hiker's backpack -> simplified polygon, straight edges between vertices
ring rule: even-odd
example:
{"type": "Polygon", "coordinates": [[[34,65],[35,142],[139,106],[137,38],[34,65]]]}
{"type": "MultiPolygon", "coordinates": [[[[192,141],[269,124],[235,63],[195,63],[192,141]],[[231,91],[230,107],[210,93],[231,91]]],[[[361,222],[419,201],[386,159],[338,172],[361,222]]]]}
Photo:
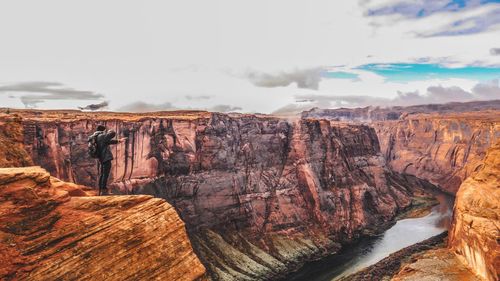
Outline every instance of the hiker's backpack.
{"type": "Polygon", "coordinates": [[[100,134],[102,134],[102,132],[98,131],[100,132],[96,132],[89,137],[88,140],[88,153],[91,158],[99,158],[99,152],[98,148],[97,139],[100,134]]]}

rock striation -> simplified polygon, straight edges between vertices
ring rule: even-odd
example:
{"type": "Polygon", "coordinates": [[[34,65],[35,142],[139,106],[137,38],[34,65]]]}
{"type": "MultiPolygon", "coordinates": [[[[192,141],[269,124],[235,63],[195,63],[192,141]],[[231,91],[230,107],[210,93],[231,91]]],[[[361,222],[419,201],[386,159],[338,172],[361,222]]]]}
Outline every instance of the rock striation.
{"type": "Polygon", "coordinates": [[[100,122],[117,131],[120,137],[128,137],[127,142],[115,146],[111,183],[115,194],[146,194],[165,199],[174,206],[185,223],[196,253],[207,267],[212,277],[219,280],[257,280],[277,278],[309,260],[333,253],[345,243],[366,235],[371,235],[387,227],[398,212],[410,206],[412,191],[407,179],[390,171],[386,165],[375,130],[365,125],[313,119],[302,119],[292,122],[268,116],[244,115],[230,115],[206,112],[137,114],[61,112],[19,112],[23,116],[24,146],[33,161],[61,179],[94,187],[97,176],[97,164],[86,156],[86,138],[100,122]]]}
{"type": "Polygon", "coordinates": [[[0,168],[0,279],[7,280],[205,280],[205,269],[194,253],[184,227],[174,208],[163,200],[147,196],[126,196],[88,197],[92,192],[86,190],[77,185],[63,182],[50,176],[48,172],[39,167],[28,167],[24,168],[0,168]]]}
{"type": "Polygon", "coordinates": [[[465,180],[461,185],[457,195],[454,210],[454,215],[453,226],[451,231],[449,244],[451,248],[464,264],[468,265],[476,274],[487,280],[500,280],[500,140],[493,147],[489,149],[483,165],[479,169],[477,173],[465,180]]]}
{"type": "Polygon", "coordinates": [[[33,165],[33,162],[30,156],[24,148],[24,139],[22,119],[18,116],[12,116],[0,113],[0,168],[5,167],[20,167],[33,165]]]}
{"type": "Polygon", "coordinates": [[[489,105],[484,102],[412,107],[379,109],[369,108],[361,109],[315,110],[306,113],[307,116],[319,116],[333,120],[337,119],[366,122],[376,130],[380,143],[382,152],[385,156],[388,166],[394,171],[404,174],[410,174],[429,181],[451,193],[457,193],[449,245],[456,257],[449,251],[445,249],[430,251],[402,270],[395,280],[420,280],[425,277],[429,280],[476,280],[461,265],[459,261],[468,266],[479,278],[487,280],[499,280],[500,264],[500,224],[499,220],[500,196],[500,111],[487,109],[498,109],[498,101],[492,101],[489,105]],[[435,259],[441,259],[446,262],[436,264],[435,259]]]}
{"type": "Polygon", "coordinates": [[[500,139],[500,111],[477,112],[456,114],[435,114],[411,115],[401,120],[395,121],[375,122],[371,124],[375,129],[380,140],[381,148],[389,166],[393,171],[410,174],[429,181],[434,184],[451,193],[456,193],[462,181],[479,169],[486,154],[487,149],[500,139]]]}
{"type": "MultiPolygon", "coordinates": [[[[308,115],[292,122],[269,116],[191,112],[165,112],[141,114],[103,113],[84,113],[77,111],[14,111],[8,115],[0,113],[0,142],[9,148],[0,150],[0,166],[40,165],[52,174],[70,183],[51,178],[42,170],[31,168],[20,173],[9,171],[4,174],[7,194],[0,204],[1,235],[0,258],[5,262],[1,272],[5,278],[38,280],[42,276],[83,279],[100,276],[110,279],[135,279],[141,270],[150,280],[168,273],[159,263],[172,265],[168,276],[185,276],[189,280],[204,277],[204,268],[193,253],[190,244],[214,280],[257,280],[278,278],[309,260],[333,253],[345,243],[366,235],[372,235],[388,226],[396,214],[411,205],[412,186],[426,185],[419,178],[427,180],[454,194],[462,183],[457,196],[453,229],[450,233],[450,245],[459,258],[481,277],[493,280],[498,279],[498,166],[497,144],[486,157],[486,150],[500,139],[500,111],[485,111],[483,102],[465,105],[427,106],[389,110],[335,110],[336,117],[308,115]],[[114,192],[120,194],[147,194],[155,196],[87,197],[96,193],[79,185],[95,186],[98,168],[95,161],[87,156],[87,136],[101,123],[118,132],[119,137],[128,137],[127,141],[112,148],[115,158],[110,182],[114,192]],[[146,263],[159,264],[150,271],[138,262],[123,272],[125,256],[143,261],[138,252],[149,252],[146,263]],[[481,110],[477,112],[450,113],[456,106],[481,110]],[[76,264],[94,272],[65,272],[76,264]],[[125,244],[106,243],[105,237],[119,237],[125,244]],[[340,119],[372,122],[366,124],[335,121],[340,119]],[[194,275],[185,274],[184,268],[196,268],[194,275]],[[68,260],[70,250],[77,251],[75,260],[68,260]],[[175,211],[184,221],[190,242],[175,211]],[[102,242],[97,249],[88,246],[97,241],[102,242]],[[118,253],[110,266],[110,252],[118,253]],[[124,222],[131,226],[129,230],[118,226],[124,222]],[[96,230],[88,237],[82,233],[96,230]]],[[[410,267],[399,277],[410,278],[410,267]]],[[[424,267],[432,252],[419,265],[424,267]]]]}
{"type": "Polygon", "coordinates": [[[474,173],[480,166],[488,148],[500,138],[500,100],[460,103],[420,105],[404,107],[400,106],[382,108],[378,107],[329,109],[315,109],[302,113],[303,118],[322,118],[330,120],[342,120],[348,122],[364,123],[375,128],[380,142],[381,150],[387,161],[388,166],[394,171],[413,175],[430,182],[453,194],[457,192],[461,182],[474,173]]]}

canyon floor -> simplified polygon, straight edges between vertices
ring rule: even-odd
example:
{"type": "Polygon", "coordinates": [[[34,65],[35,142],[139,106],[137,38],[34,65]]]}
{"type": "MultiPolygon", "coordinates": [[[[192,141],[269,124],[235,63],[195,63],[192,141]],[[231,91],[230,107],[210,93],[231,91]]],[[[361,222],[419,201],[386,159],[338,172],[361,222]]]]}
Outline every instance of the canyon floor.
{"type": "Polygon", "coordinates": [[[499,223],[500,211],[500,101],[493,102],[384,109],[313,110],[293,119],[254,114],[226,114],[197,111],[160,112],[140,114],[104,112],[21,110],[0,110],[0,206],[0,277],[6,280],[93,280],[97,279],[116,280],[275,280],[287,276],[309,262],[332,255],[355,242],[382,233],[400,219],[426,216],[435,202],[426,190],[439,190],[456,197],[453,218],[447,239],[442,235],[404,249],[352,276],[348,280],[498,280],[500,269],[499,223]],[[104,124],[128,141],[114,146],[110,186],[115,196],[97,197],[94,188],[99,170],[96,162],[87,155],[87,138],[98,124],[104,124]]]}

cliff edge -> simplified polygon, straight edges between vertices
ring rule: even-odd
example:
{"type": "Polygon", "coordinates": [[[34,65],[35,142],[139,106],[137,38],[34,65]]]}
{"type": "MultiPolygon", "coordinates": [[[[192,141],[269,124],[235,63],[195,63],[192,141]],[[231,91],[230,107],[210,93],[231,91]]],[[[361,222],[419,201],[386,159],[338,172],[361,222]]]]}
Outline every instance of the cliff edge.
{"type": "Polygon", "coordinates": [[[185,230],[184,224],[179,218],[174,208],[163,200],[144,195],[140,196],[122,196],[92,197],[77,185],[63,182],[50,176],[48,172],[39,167],[27,167],[23,168],[0,168],[0,279],[5,280],[164,280],[205,280],[205,269],[193,251],[185,230]]]}

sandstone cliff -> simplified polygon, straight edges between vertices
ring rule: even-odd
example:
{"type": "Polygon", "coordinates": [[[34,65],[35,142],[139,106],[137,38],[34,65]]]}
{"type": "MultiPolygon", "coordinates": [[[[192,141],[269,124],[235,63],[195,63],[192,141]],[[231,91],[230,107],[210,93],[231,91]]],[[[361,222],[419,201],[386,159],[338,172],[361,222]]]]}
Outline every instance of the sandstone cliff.
{"type": "Polygon", "coordinates": [[[0,113],[0,167],[19,167],[33,165],[32,160],[24,148],[24,141],[23,126],[21,122],[21,118],[17,116],[12,116],[0,113]]]}
{"type": "Polygon", "coordinates": [[[454,210],[454,214],[453,227],[450,233],[450,239],[449,243],[452,250],[456,253],[463,263],[467,265],[478,275],[488,280],[500,280],[500,141],[489,150],[484,162],[477,173],[464,181],[461,186],[457,194],[454,210]]]}
{"type": "Polygon", "coordinates": [[[302,113],[303,118],[324,118],[330,120],[342,120],[350,122],[363,122],[375,128],[379,139],[382,152],[386,158],[389,167],[396,172],[411,174],[434,183],[450,193],[456,193],[462,181],[472,174],[480,166],[488,148],[500,138],[500,100],[474,102],[422,105],[403,107],[389,107],[385,108],[373,107],[346,109],[316,109],[302,113]]]}
{"type": "Polygon", "coordinates": [[[174,209],[162,199],[156,199],[149,196],[130,196],[88,197],[88,191],[74,184],[62,182],[52,177],[44,170],[38,167],[0,169],[0,279],[6,280],[204,280],[205,269],[193,252],[182,222],[174,209]],[[73,197],[69,194],[81,196],[73,197]]]}
{"type": "MultiPolygon", "coordinates": [[[[454,113],[442,112],[443,107],[433,108],[417,107],[413,113],[408,107],[396,112],[392,109],[351,109],[327,111],[314,111],[306,114],[321,114],[330,119],[343,119],[353,121],[373,121],[368,124],[375,128],[380,141],[382,151],[391,169],[401,173],[411,174],[434,183],[450,193],[456,193],[458,189],[454,212],[453,228],[450,234],[450,248],[456,253],[460,260],[479,276],[488,280],[498,280],[500,269],[499,223],[500,193],[500,142],[500,111],[496,110],[489,111],[454,113]],[[435,114],[414,114],[425,110],[438,110],[435,114]],[[487,150],[492,146],[487,155],[487,150]]],[[[416,262],[409,265],[398,275],[397,280],[419,280],[424,274],[428,278],[458,280],[467,272],[458,264],[458,260],[445,249],[426,253],[423,257],[415,257],[416,262]],[[442,258],[447,260],[439,267],[433,260],[442,258]]],[[[499,102],[493,102],[491,106],[496,107],[499,102]]],[[[475,107],[484,105],[473,103],[475,107]]]]}
{"type": "Polygon", "coordinates": [[[456,193],[462,181],[479,169],[489,147],[500,138],[500,111],[487,111],[475,113],[410,115],[400,121],[375,122],[371,124],[377,132],[381,145],[381,149],[391,169],[398,172],[411,174],[434,183],[450,193],[456,193]]]}
{"type": "Polygon", "coordinates": [[[125,194],[149,194],[165,199],[175,207],[185,223],[196,251],[215,279],[249,280],[275,278],[306,261],[335,252],[343,243],[364,235],[376,233],[388,225],[397,212],[409,206],[411,192],[405,179],[387,169],[375,131],[367,126],[309,119],[290,123],[285,120],[267,116],[237,115],[197,112],[187,114],[167,113],[152,115],[99,113],[87,114],[76,112],[57,113],[43,112],[38,114],[24,113],[24,146],[35,162],[62,179],[91,186],[96,184],[97,166],[86,154],[86,138],[100,122],[118,132],[119,137],[128,137],[128,141],[115,146],[111,181],[114,192],[125,194]]]}

